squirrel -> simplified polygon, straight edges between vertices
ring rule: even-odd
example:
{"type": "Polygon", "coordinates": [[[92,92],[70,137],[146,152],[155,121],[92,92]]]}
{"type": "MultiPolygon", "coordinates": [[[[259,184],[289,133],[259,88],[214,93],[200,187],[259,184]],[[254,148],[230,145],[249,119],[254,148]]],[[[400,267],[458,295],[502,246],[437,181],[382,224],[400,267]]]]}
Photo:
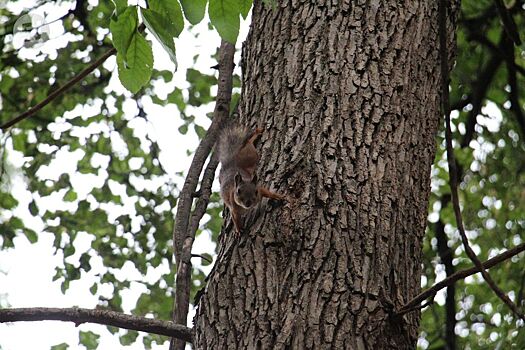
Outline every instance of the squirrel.
{"type": "Polygon", "coordinates": [[[262,133],[264,131],[258,127],[253,133],[248,128],[241,126],[232,126],[225,129],[219,137],[218,144],[219,160],[221,164],[221,169],[219,174],[220,190],[221,196],[225,204],[230,210],[235,229],[237,233],[241,233],[242,227],[241,221],[243,215],[251,208],[260,202],[263,197],[279,200],[288,200],[285,196],[273,192],[257,184],[258,180],[255,173],[259,159],[254,143],[262,133]]]}

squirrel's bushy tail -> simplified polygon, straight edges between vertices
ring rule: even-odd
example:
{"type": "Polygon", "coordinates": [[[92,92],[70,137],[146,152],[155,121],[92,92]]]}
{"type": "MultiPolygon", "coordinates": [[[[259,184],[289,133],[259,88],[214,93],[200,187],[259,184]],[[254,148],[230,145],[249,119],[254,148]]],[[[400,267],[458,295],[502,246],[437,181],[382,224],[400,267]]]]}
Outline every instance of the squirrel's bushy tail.
{"type": "Polygon", "coordinates": [[[219,154],[219,160],[222,165],[228,164],[233,161],[235,156],[239,151],[246,141],[247,138],[250,137],[250,131],[246,127],[238,125],[230,125],[222,130],[219,136],[217,147],[219,154]]]}

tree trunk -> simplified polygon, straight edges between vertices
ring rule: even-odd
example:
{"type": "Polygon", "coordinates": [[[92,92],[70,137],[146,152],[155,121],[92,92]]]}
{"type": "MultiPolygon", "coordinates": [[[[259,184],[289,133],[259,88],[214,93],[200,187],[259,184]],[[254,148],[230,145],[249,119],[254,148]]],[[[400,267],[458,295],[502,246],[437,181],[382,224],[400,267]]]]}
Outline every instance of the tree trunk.
{"type": "Polygon", "coordinates": [[[401,317],[389,316],[389,311],[404,304],[420,291],[422,241],[425,227],[430,186],[430,169],[435,153],[435,137],[440,119],[439,94],[440,88],[437,1],[410,1],[402,4],[395,0],[384,1],[347,1],[342,4],[332,1],[284,1],[274,9],[257,1],[254,5],[251,30],[243,51],[243,90],[241,106],[242,123],[266,129],[258,146],[261,156],[258,172],[260,181],[276,191],[290,195],[295,201],[285,206],[264,201],[246,220],[247,231],[236,240],[230,222],[221,235],[219,257],[199,300],[195,324],[195,346],[200,349],[316,349],[335,348],[358,349],[415,349],[420,316],[418,311],[401,317]]]}

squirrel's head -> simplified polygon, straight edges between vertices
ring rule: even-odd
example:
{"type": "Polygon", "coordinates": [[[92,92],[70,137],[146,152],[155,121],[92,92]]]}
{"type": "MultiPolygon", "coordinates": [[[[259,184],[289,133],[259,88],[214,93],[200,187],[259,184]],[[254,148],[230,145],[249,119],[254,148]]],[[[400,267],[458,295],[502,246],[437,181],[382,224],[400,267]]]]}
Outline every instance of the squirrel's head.
{"type": "Polygon", "coordinates": [[[236,173],[234,180],[235,181],[234,192],[234,199],[236,204],[246,209],[250,208],[257,204],[259,197],[257,189],[257,177],[258,176],[254,175],[251,181],[244,181],[240,173],[236,173]]]}

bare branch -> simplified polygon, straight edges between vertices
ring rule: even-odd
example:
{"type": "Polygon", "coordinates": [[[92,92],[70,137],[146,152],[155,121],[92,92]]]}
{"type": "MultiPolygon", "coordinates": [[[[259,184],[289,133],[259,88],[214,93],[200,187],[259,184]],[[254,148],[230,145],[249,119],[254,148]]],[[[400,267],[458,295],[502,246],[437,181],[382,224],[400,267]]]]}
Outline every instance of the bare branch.
{"type": "MultiPolygon", "coordinates": [[[[219,72],[217,98],[212,122],[206,134],[197,148],[183,187],[179,196],[178,204],[173,235],[173,241],[177,267],[176,287],[174,321],[179,324],[186,324],[188,311],[191,282],[191,251],[195,235],[199,222],[206,210],[208,203],[215,172],[218,162],[217,154],[212,155],[204,174],[202,184],[199,190],[201,196],[197,202],[197,205],[190,219],[190,215],[193,198],[203,166],[211,151],[220,130],[228,117],[232,91],[232,82],[234,63],[235,46],[223,40],[219,52],[219,72]]],[[[172,339],[169,349],[184,350],[184,342],[172,339]]]]}
{"type": "Polygon", "coordinates": [[[193,254],[192,252],[191,256],[192,258],[194,257],[198,257],[206,261],[211,264],[212,262],[213,264],[213,260],[212,260],[205,256],[200,254],[193,254]]]}
{"type": "MultiPolygon", "coordinates": [[[[422,292],[400,308],[397,314],[402,314],[412,311],[414,306],[418,305],[423,301],[435,295],[438,291],[451,285],[458,281],[481,271],[478,267],[475,266],[471,268],[458,271],[442,281],[436,283],[431,287],[422,292]]],[[[525,242],[484,262],[482,265],[484,269],[489,269],[500,263],[505,261],[522,252],[525,251],[525,242]]]]}
{"type": "Polygon", "coordinates": [[[20,321],[36,321],[53,320],[74,322],[76,326],[86,322],[118,327],[133,330],[174,337],[188,342],[192,342],[192,331],[190,328],[167,321],[153,319],[120,313],[108,310],[98,309],[70,308],[14,308],[10,309],[0,309],[0,323],[20,321]]]}
{"type": "Polygon", "coordinates": [[[483,266],[475,253],[470,246],[464,228],[461,211],[459,204],[457,185],[457,172],[455,159],[452,144],[452,136],[450,123],[449,90],[449,79],[448,56],[447,44],[446,21],[446,0],[440,0],[439,7],[439,34],[440,48],[441,68],[442,90],[442,107],[445,114],[446,129],[445,131],[446,135],[447,157],[448,162],[450,183],[453,206],[458,228],[467,256],[472,260],[474,264],[480,271],[484,279],[490,287],[503,302],[507,304],[516,315],[525,320],[525,316],[503,291],[497,286],[483,266]]]}
{"type": "Polygon", "coordinates": [[[19,122],[31,116],[54,100],[55,99],[84,78],[104,62],[109,57],[116,53],[116,48],[112,48],[106,52],[94,62],[62,86],[50,94],[43,100],[36,105],[25,112],[16,117],[11,120],[0,126],[0,129],[5,130],[9,128],[19,122]]]}

